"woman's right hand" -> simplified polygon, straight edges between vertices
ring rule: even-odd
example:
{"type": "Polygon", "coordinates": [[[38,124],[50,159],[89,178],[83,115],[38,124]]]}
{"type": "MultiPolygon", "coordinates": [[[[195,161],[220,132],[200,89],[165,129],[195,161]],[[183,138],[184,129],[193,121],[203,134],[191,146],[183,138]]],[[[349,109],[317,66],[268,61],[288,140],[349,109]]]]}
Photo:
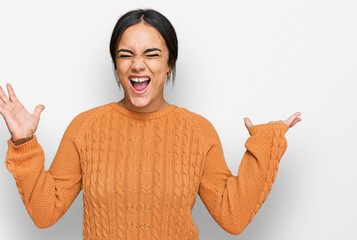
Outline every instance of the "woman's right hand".
{"type": "Polygon", "coordinates": [[[12,87],[10,84],[6,84],[7,90],[8,90],[9,98],[8,97],[3,90],[0,85],[0,113],[4,118],[11,135],[13,141],[15,141],[33,136],[38,126],[39,121],[41,112],[45,109],[44,105],[40,105],[36,106],[33,114],[30,114],[19,101],[16,96],[12,87]]]}

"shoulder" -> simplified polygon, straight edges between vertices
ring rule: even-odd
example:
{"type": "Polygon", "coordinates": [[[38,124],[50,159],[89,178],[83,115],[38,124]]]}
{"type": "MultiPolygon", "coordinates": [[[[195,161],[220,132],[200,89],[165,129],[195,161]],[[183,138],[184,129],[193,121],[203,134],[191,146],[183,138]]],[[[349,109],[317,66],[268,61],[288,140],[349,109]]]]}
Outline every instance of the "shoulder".
{"type": "Polygon", "coordinates": [[[76,118],[87,119],[96,116],[104,114],[110,109],[111,109],[110,104],[109,102],[108,104],[106,104],[94,107],[83,111],[76,115],[75,120],[76,118]]]}
{"type": "Polygon", "coordinates": [[[197,113],[195,113],[185,108],[179,107],[180,111],[191,121],[193,125],[204,140],[208,145],[211,145],[215,143],[220,142],[218,134],[212,123],[205,117],[204,116],[197,113]]]}
{"type": "Polygon", "coordinates": [[[198,127],[202,126],[202,128],[208,128],[206,127],[212,128],[213,126],[209,120],[205,117],[197,113],[191,111],[185,108],[181,107],[179,108],[183,115],[184,115],[190,119],[193,123],[194,124],[198,126],[198,127]]]}
{"type": "Polygon", "coordinates": [[[77,132],[81,132],[88,124],[94,121],[99,117],[104,115],[109,112],[110,108],[111,110],[110,104],[106,104],[98,106],[85,110],[76,115],[71,121],[67,129],[74,130],[77,132]]]}

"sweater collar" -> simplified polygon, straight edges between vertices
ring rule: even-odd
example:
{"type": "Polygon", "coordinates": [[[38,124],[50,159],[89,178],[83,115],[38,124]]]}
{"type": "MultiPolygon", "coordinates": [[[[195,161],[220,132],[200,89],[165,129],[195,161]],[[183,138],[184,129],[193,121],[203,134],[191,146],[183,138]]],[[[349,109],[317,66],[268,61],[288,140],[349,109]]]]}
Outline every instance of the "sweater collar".
{"type": "Polygon", "coordinates": [[[112,102],[108,104],[111,106],[120,113],[130,118],[139,119],[144,119],[142,120],[149,119],[154,119],[162,117],[170,113],[176,109],[178,107],[175,105],[171,104],[168,106],[158,111],[154,112],[144,112],[146,113],[139,112],[135,112],[127,109],[121,106],[117,103],[116,102],[112,102]]]}

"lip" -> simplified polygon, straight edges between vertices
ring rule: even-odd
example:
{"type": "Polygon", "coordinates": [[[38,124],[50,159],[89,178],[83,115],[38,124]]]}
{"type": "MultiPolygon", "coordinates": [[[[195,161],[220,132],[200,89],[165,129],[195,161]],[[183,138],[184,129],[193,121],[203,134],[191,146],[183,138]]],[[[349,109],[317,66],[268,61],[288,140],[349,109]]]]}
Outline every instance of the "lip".
{"type": "Polygon", "coordinates": [[[130,81],[130,78],[150,78],[150,81],[151,83],[151,78],[149,76],[145,75],[130,75],[128,78],[129,84],[133,92],[140,95],[140,94],[144,94],[148,89],[150,87],[150,83],[149,83],[147,87],[144,90],[140,91],[135,90],[135,89],[132,85],[130,81]]]}

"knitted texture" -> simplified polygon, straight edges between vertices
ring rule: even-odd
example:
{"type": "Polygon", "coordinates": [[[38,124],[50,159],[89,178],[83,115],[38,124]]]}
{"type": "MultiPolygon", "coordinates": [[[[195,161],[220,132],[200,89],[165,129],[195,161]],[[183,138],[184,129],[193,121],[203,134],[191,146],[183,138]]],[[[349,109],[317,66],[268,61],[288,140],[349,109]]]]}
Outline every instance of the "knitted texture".
{"type": "Polygon", "coordinates": [[[275,178],[279,162],[287,146],[285,136],[288,126],[283,123],[275,123],[256,125],[249,130],[250,136],[245,145],[247,149],[241,162],[237,176],[233,176],[225,161],[219,136],[210,122],[205,118],[186,109],[172,105],[153,113],[139,113],[128,110],[113,102],[81,113],[71,121],[64,134],[56,154],[48,171],[44,168],[44,153],[35,135],[33,139],[16,147],[9,139],[6,159],[6,167],[13,175],[24,205],[37,227],[46,228],[57,222],[65,213],[81,190],[83,191],[83,239],[198,239],[198,230],[193,222],[191,212],[198,194],[216,222],[229,233],[240,234],[252,219],[267,197],[275,178]]]}

